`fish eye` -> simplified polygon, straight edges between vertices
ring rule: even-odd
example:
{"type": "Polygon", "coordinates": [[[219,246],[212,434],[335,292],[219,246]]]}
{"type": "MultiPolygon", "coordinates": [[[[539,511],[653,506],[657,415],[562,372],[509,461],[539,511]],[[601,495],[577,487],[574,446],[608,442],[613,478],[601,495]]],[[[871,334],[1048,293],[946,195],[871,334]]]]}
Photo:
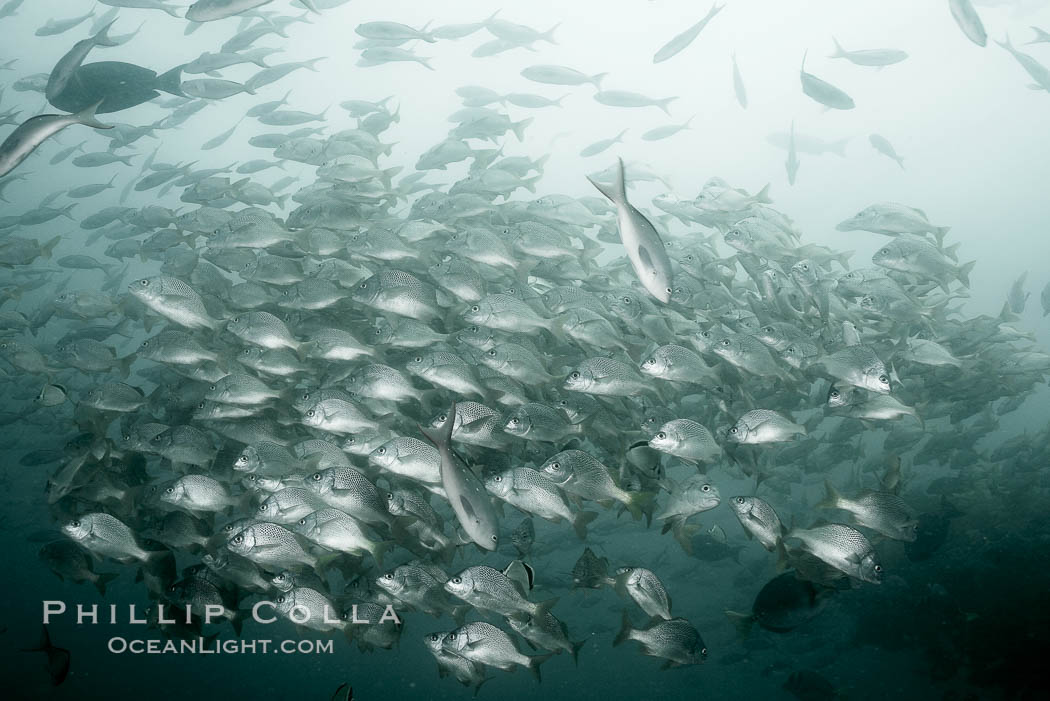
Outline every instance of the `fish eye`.
{"type": "Polygon", "coordinates": [[[280,582],[284,581],[285,577],[284,573],[279,573],[274,579],[275,582],[280,582]]]}
{"type": "Polygon", "coordinates": [[[245,538],[241,535],[237,535],[234,539],[234,543],[239,544],[243,542],[245,538]]]}
{"type": "Polygon", "coordinates": [[[877,573],[882,573],[883,569],[881,565],[876,564],[874,567],[874,571],[877,573]]]}
{"type": "Polygon", "coordinates": [[[394,494],[392,493],[387,493],[386,498],[388,501],[392,501],[394,498],[394,494]]]}
{"type": "Polygon", "coordinates": [[[701,656],[705,657],[708,655],[708,651],[706,647],[704,648],[702,648],[700,652],[701,656]]]}
{"type": "Polygon", "coordinates": [[[509,425],[518,425],[520,422],[518,418],[515,417],[510,419],[509,423],[511,424],[509,425]]]}
{"type": "Polygon", "coordinates": [[[302,520],[301,518],[298,522],[299,525],[304,526],[306,525],[306,520],[304,517],[302,520]]]}
{"type": "Polygon", "coordinates": [[[478,326],[474,325],[469,328],[470,333],[478,333],[480,329],[479,328],[478,326]]]}
{"type": "Polygon", "coordinates": [[[710,492],[711,488],[710,485],[706,484],[701,487],[702,492],[710,492]]]}
{"type": "Polygon", "coordinates": [[[471,311],[476,313],[480,311],[480,307],[478,305],[474,305],[471,307],[471,311]]]}
{"type": "Polygon", "coordinates": [[[575,371],[569,376],[573,379],[579,379],[580,377],[580,373],[575,371]]]}
{"type": "Polygon", "coordinates": [[[494,542],[498,542],[498,536],[494,534],[489,538],[494,542]]]}
{"type": "Polygon", "coordinates": [[[359,289],[367,289],[367,282],[362,282],[359,287],[361,288],[359,289]]]}
{"type": "Polygon", "coordinates": [[[840,396],[840,392],[837,390],[832,390],[829,395],[833,398],[837,398],[840,396]]]}
{"type": "Polygon", "coordinates": [[[75,528],[79,527],[80,525],[80,521],[78,520],[73,520],[70,525],[75,528]]]}
{"type": "Polygon", "coordinates": [[[415,364],[416,363],[418,363],[422,362],[422,358],[421,356],[416,356],[414,359],[415,364]]]}
{"type": "Polygon", "coordinates": [[[203,410],[205,407],[205,402],[202,402],[198,404],[197,407],[199,410],[203,410]]]}
{"type": "Polygon", "coordinates": [[[498,354],[497,353],[495,349],[491,349],[488,351],[488,355],[494,357],[498,354]]]}
{"type": "Polygon", "coordinates": [[[730,428],[730,434],[734,434],[738,433],[738,431],[737,427],[733,426],[735,427],[730,428]]]}
{"type": "Polygon", "coordinates": [[[267,509],[267,503],[265,502],[261,504],[260,504],[258,508],[259,512],[265,512],[267,509]]]}
{"type": "Polygon", "coordinates": [[[311,409],[307,411],[307,417],[312,417],[315,415],[315,411],[311,409]]]}
{"type": "Polygon", "coordinates": [[[385,454],[386,450],[387,449],[383,446],[382,446],[377,449],[377,453],[381,455],[385,454]]]}
{"type": "Polygon", "coordinates": [[[884,384],[888,384],[888,377],[885,375],[880,375],[878,379],[879,379],[879,382],[884,384]]]}
{"type": "Polygon", "coordinates": [[[451,633],[447,636],[450,641],[455,641],[457,638],[457,634],[455,633],[451,633]]]}
{"type": "Polygon", "coordinates": [[[727,347],[731,345],[731,341],[728,339],[723,339],[721,342],[722,345],[727,347]]]}
{"type": "Polygon", "coordinates": [[[494,477],[494,481],[497,482],[501,482],[503,478],[499,475],[498,475],[494,477]]]}
{"type": "Polygon", "coordinates": [[[549,466],[555,470],[559,470],[561,466],[559,462],[555,462],[553,463],[549,466]]]}
{"type": "Polygon", "coordinates": [[[668,287],[666,289],[665,287],[665,292],[667,292],[669,294],[673,292],[672,288],[668,287]]]}
{"type": "Polygon", "coordinates": [[[736,499],[736,503],[742,505],[746,502],[745,501],[744,497],[737,497],[736,499]]]}
{"type": "Polygon", "coordinates": [[[140,280],[140,284],[143,288],[149,285],[149,280],[145,279],[141,279],[143,280],[140,280]]]}
{"type": "Polygon", "coordinates": [[[282,595],[277,598],[276,603],[281,604],[283,604],[285,600],[285,597],[282,595]]]}
{"type": "Polygon", "coordinates": [[[458,584],[462,582],[462,579],[459,577],[455,577],[451,580],[454,584],[458,584]]]}
{"type": "Polygon", "coordinates": [[[621,298],[621,301],[625,304],[631,304],[632,300],[629,296],[625,296],[621,298]]]}
{"type": "Polygon", "coordinates": [[[391,573],[387,573],[383,575],[384,580],[385,579],[392,580],[393,578],[393,574],[391,573]]]}
{"type": "Polygon", "coordinates": [[[173,494],[174,492],[174,488],[169,486],[165,490],[165,492],[169,494],[173,494]]]}
{"type": "Polygon", "coordinates": [[[320,481],[322,479],[322,475],[318,472],[312,475],[312,479],[316,482],[320,481]]]}
{"type": "Polygon", "coordinates": [[[661,431],[656,434],[656,438],[660,440],[663,440],[667,438],[667,434],[666,433],[661,431]]]}
{"type": "Polygon", "coordinates": [[[430,634],[429,639],[433,642],[437,642],[440,638],[441,637],[436,634],[430,634]]]}
{"type": "Polygon", "coordinates": [[[808,264],[801,264],[800,268],[804,271],[808,271],[810,269],[809,268],[808,264]]]}

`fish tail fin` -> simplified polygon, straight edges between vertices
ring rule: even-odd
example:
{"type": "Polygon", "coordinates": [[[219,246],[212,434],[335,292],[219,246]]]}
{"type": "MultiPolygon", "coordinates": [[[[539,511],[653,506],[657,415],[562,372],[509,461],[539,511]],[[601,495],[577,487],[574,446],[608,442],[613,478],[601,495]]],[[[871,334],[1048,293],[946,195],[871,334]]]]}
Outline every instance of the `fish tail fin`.
{"type": "Polygon", "coordinates": [[[110,22],[98,32],[94,36],[92,40],[95,45],[98,46],[113,47],[118,45],[118,43],[109,37],[108,32],[116,21],[116,18],[110,22]]]}
{"type": "Polygon", "coordinates": [[[112,129],[114,125],[105,124],[97,120],[95,115],[97,110],[101,105],[104,100],[99,100],[98,102],[73,115],[78,123],[98,129],[112,129]]]}
{"type": "Polygon", "coordinates": [[[106,593],[107,584],[112,581],[118,578],[119,574],[117,573],[100,573],[94,584],[100,595],[104,597],[106,593]]]}
{"type": "Polygon", "coordinates": [[[784,543],[784,538],[782,537],[777,539],[776,546],[777,560],[775,564],[775,569],[778,574],[784,572],[789,566],[789,557],[787,549],[784,543]]]}
{"type": "Polygon", "coordinates": [[[578,666],[578,658],[580,650],[584,647],[587,641],[585,640],[581,640],[576,642],[570,642],[570,646],[571,648],[570,653],[575,665],[578,666]]]}
{"type": "Polygon", "coordinates": [[[831,481],[826,479],[824,484],[826,493],[824,499],[819,502],[815,505],[815,508],[838,508],[838,505],[841,501],[841,495],[830,482],[831,481]]]}
{"type": "Polygon", "coordinates": [[[544,662],[552,657],[556,653],[545,653],[545,654],[533,656],[529,658],[528,666],[531,672],[538,682],[541,681],[540,665],[544,662]]]}
{"type": "Polygon", "coordinates": [[[655,499],[656,495],[651,492],[630,492],[630,497],[626,505],[634,520],[639,520],[643,514],[645,514],[647,526],[651,525],[652,516],[656,504],[655,499]]]}
{"type": "Polygon", "coordinates": [[[524,141],[524,130],[532,123],[534,118],[530,117],[523,120],[512,125],[512,129],[516,136],[519,142],[524,141]]]}
{"type": "Polygon", "coordinates": [[[439,428],[427,428],[419,426],[420,431],[430,442],[440,449],[443,446],[450,446],[451,440],[455,418],[456,404],[454,401],[448,411],[445,422],[439,428]]]}
{"type": "Polygon", "coordinates": [[[557,46],[558,42],[554,40],[553,35],[555,31],[562,24],[559,22],[554,25],[546,32],[543,33],[539,38],[557,46]]]}
{"type": "Polygon", "coordinates": [[[621,644],[630,638],[630,635],[634,630],[631,624],[631,621],[628,613],[625,609],[622,613],[621,622],[621,627],[613,642],[613,648],[621,644]]]}
{"type": "Polygon", "coordinates": [[[754,622],[754,615],[742,613],[726,609],[724,613],[729,620],[734,626],[737,632],[738,638],[742,640],[748,638],[752,629],[754,622]]]}
{"type": "Polygon", "coordinates": [[[312,13],[320,16],[321,13],[312,0],[300,0],[307,10],[312,13]]]}
{"type": "Polygon", "coordinates": [[[976,260],[963,264],[959,269],[957,277],[965,287],[969,288],[970,284],[969,275],[976,263],[976,260]]]}
{"type": "Polygon", "coordinates": [[[181,75],[184,64],[181,64],[158,76],[155,87],[160,90],[181,97],[186,97],[181,88],[181,75]]]}
{"type": "Polygon", "coordinates": [[[604,185],[588,177],[588,180],[605,196],[611,201],[618,205],[626,202],[625,179],[623,159],[618,157],[618,169],[611,185],[604,185]]]}
{"type": "Polygon", "coordinates": [[[593,84],[595,88],[600,90],[601,82],[608,74],[607,72],[602,72],[593,75],[588,78],[589,82],[593,84]]]}
{"type": "Polygon", "coordinates": [[[944,226],[946,227],[935,227],[932,233],[933,233],[937,241],[938,247],[943,247],[943,242],[946,235],[949,231],[951,227],[944,226]]]}
{"type": "Polygon", "coordinates": [[[672,530],[673,536],[687,555],[693,555],[692,539],[701,529],[700,524],[688,524],[685,519],[678,519],[672,526],[672,530]]]}
{"type": "Polygon", "coordinates": [[[835,46],[835,52],[828,57],[831,58],[841,58],[847,56],[845,51],[837,40],[833,35],[832,40],[835,46]]]}
{"type": "Polygon", "coordinates": [[[772,201],[769,196],[769,191],[770,185],[768,182],[755,196],[754,198],[756,202],[764,204],[770,204],[772,201]]]}
{"type": "Polygon", "coordinates": [[[40,256],[45,259],[50,259],[54,249],[61,240],[63,235],[57,235],[42,246],[40,256]]]}
{"type": "Polygon", "coordinates": [[[395,541],[381,541],[376,543],[375,543],[369,551],[379,568],[383,569],[383,560],[384,554],[397,544],[395,541]]]}
{"type": "Polygon", "coordinates": [[[532,617],[539,619],[545,617],[558,602],[560,598],[557,597],[538,603],[532,617]]]}
{"type": "Polygon", "coordinates": [[[578,538],[586,542],[587,534],[587,526],[598,517],[598,513],[590,511],[583,511],[577,513],[572,525],[578,538]]]}
{"type": "Polygon", "coordinates": [[[657,101],[657,106],[668,115],[670,114],[668,107],[669,103],[677,99],[677,96],[672,96],[657,101]]]}

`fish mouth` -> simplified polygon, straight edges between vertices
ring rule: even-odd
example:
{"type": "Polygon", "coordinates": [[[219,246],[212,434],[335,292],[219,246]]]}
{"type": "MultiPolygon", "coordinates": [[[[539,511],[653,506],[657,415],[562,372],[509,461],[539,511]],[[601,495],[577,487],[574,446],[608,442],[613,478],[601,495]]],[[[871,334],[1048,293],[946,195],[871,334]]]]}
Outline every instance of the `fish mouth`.
{"type": "Polygon", "coordinates": [[[841,232],[852,231],[857,223],[857,217],[853,217],[845,220],[836,225],[836,230],[841,232]]]}

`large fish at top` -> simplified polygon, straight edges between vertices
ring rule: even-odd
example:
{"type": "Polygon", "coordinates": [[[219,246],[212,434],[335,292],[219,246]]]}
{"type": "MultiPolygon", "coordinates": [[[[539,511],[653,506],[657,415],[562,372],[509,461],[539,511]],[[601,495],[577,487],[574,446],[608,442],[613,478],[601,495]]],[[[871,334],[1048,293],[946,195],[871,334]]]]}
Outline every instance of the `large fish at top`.
{"type": "Polygon", "coordinates": [[[182,97],[181,82],[181,65],[159,75],[154,71],[130,63],[108,61],[82,65],[75,69],[63,90],[55,96],[48,96],[49,102],[57,108],[72,112],[80,111],[93,104],[99,103],[97,113],[108,113],[127,109],[157,98],[161,91],[182,97]]]}
{"type": "Polygon", "coordinates": [[[588,178],[591,183],[604,195],[616,205],[618,225],[621,241],[625,248],[629,259],[641,283],[652,296],[664,303],[669,303],[672,292],[672,272],[670,262],[664,245],[652,223],[627,200],[623,160],[618,158],[618,170],[612,184],[607,185],[588,178]]]}
{"type": "MultiPolygon", "coordinates": [[[[199,0],[187,9],[185,19],[192,22],[207,22],[238,15],[270,3],[274,0],[199,0]]],[[[300,0],[305,7],[316,14],[320,14],[311,0],[300,0]]]]}
{"type": "Polygon", "coordinates": [[[420,428],[425,437],[433,443],[438,450],[441,460],[440,467],[441,483],[460,524],[473,542],[485,550],[494,551],[499,543],[499,527],[498,518],[487,491],[481,481],[459,458],[452,449],[451,439],[456,413],[456,407],[454,402],[447,414],[447,420],[437,429],[420,428]]]}

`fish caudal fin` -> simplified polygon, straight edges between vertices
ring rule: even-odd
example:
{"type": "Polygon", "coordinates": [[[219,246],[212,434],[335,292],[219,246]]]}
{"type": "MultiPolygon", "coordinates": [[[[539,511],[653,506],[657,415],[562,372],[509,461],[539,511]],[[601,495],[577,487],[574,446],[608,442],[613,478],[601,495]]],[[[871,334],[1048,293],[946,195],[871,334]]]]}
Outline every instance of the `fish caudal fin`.
{"type": "Polygon", "coordinates": [[[95,115],[97,110],[101,105],[104,100],[99,101],[81,111],[74,114],[73,116],[78,123],[98,129],[112,129],[113,125],[103,123],[97,120],[95,115]]]}

